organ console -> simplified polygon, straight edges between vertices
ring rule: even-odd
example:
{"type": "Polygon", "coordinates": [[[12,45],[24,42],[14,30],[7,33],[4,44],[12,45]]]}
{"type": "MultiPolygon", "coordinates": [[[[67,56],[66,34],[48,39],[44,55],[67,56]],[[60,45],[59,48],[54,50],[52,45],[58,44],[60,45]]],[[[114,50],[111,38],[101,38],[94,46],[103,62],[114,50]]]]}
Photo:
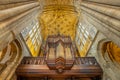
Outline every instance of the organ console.
{"type": "Polygon", "coordinates": [[[52,36],[48,36],[48,37],[45,44],[44,51],[45,56],[43,57],[24,57],[22,61],[21,60],[21,64],[17,67],[16,72],[17,76],[17,80],[41,80],[58,79],[63,79],[68,80],[66,79],[73,80],[77,80],[81,78],[84,78],[84,80],[88,79],[91,80],[101,80],[101,79],[103,72],[101,68],[94,57],[75,57],[75,52],[73,44],[71,38],[69,36],[65,36],[57,35],[58,36],[53,35],[52,36]]]}

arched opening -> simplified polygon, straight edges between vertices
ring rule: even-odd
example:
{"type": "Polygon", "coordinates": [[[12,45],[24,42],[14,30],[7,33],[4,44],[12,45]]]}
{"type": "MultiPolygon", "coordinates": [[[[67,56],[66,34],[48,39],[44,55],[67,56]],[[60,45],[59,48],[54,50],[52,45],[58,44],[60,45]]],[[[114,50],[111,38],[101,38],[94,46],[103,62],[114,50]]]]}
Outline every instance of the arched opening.
{"type": "Polygon", "coordinates": [[[116,77],[118,77],[120,73],[119,71],[120,67],[119,62],[119,51],[120,47],[119,49],[118,44],[117,46],[114,42],[107,39],[101,39],[103,40],[99,41],[98,46],[98,50],[97,48],[98,52],[98,57],[99,55],[98,59],[101,66],[104,71],[103,78],[105,80],[109,79],[114,80],[116,80],[116,77]]]}
{"type": "Polygon", "coordinates": [[[21,59],[22,51],[21,45],[20,44],[18,40],[16,39],[14,40],[7,45],[6,48],[3,49],[0,53],[0,71],[2,78],[2,80],[9,80],[13,77],[15,70],[21,59]],[[7,74],[6,72],[7,70],[7,74]]]}
{"type": "Polygon", "coordinates": [[[21,33],[23,38],[24,38],[25,44],[26,44],[31,56],[36,57],[40,55],[40,49],[42,42],[41,34],[41,30],[39,26],[37,21],[35,21],[35,23],[34,21],[32,25],[34,26],[30,27],[32,26],[29,26],[24,29],[23,29],[21,33]]]}
{"type": "Polygon", "coordinates": [[[110,60],[114,63],[120,64],[120,47],[117,46],[119,45],[117,45],[113,42],[111,41],[107,41],[109,42],[105,42],[102,46],[102,54],[105,60],[108,60],[109,57],[109,61],[110,60]]]}

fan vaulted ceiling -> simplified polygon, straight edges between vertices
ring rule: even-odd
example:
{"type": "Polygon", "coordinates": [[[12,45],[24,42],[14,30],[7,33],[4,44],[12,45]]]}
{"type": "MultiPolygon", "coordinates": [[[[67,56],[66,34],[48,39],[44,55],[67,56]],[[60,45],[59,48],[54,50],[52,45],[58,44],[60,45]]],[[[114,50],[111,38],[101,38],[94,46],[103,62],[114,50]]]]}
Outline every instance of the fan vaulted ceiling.
{"type": "Polygon", "coordinates": [[[78,17],[75,7],[73,6],[74,2],[74,0],[45,0],[43,9],[42,13],[40,13],[39,19],[41,30],[42,33],[41,33],[44,40],[46,40],[47,36],[50,35],[56,35],[58,34],[63,35],[67,35],[71,36],[72,40],[74,40],[75,36],[77,23],[78,21],[78,17]]]}

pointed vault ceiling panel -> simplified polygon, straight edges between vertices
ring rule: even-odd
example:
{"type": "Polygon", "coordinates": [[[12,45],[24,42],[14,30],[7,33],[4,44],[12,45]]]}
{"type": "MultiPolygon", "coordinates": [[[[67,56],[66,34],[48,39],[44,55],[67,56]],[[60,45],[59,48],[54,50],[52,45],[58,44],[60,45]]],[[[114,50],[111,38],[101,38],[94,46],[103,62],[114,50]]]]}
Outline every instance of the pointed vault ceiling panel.
{"type": "MultiPolygon", "coordinates": [[[[50,3],[49,4],[46,2],[47,3],[44,7],[42,12],[39,17],[39,19],[42,35],[43,39],[46,40],[47,36],[50,35],[56,35],[58,34],[63,35],[67,35],[71,36],[72,40],[75,38],[76,28],[78,20],[78,16],[76,10],[75,12],[75,8],[72,3],[73,0],[63,0],[65,1],[61,0],[51,0],[52,1],[53,1],[54,4],[50,3]],[[54,2],[55,1],[57,2],[54,2]]],[[[45,1],[51,1],[49,0],[47,0],[45,1]]]]}

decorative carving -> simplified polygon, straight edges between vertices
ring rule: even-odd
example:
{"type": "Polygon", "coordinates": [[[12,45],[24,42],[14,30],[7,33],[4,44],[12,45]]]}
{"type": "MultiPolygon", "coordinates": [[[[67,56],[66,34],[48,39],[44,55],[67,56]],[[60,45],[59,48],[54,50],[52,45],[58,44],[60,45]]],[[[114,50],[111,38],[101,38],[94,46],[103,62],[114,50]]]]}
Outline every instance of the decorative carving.
{"type": "Polygon", "coordinates": [[[74,63],[74,59],[75,61],[74,56],[74,51],[75,51],[73,46],[71,38],[68,36],[54,35],[50,35],[52,36],[48,36],[47,41],[45,47],[46,45],[45,50],[47,50],[46,58],[46,62],[49,68],[49,69],[56,70],[60,73],[64,71],[62,70],[67,70],[71,69],[74,63]]]}
{"type": "MultiPolygon", "coordinates": [[[[41,63],[39,64],[33,64],[35,63],[29,64],[24,63],[26,64],[23,63],[27,61],[25,60],[29,60],[28,59],[33,61],[34,62],[38,61],[44,58],[45,57],[24,57],[21,63],[18,67],[16,71],[17,76],[18,76],[17,80],[21,80],[23,79],[27,80],[31,80],[32,77],[32,80],[37,79],[35,80],[40,80],[40,78],[46,77],[48,80],[48,78],[57,79],[65,79],[70,77],[71,78],[78,78],[80,80],[84,75],[85,80],[89,78],[91,78],[95,80],[101,80],[101,77],[103,73],[102,70],[94,57],[75,57],[75,63],[73,67],[69,70],[66,70],[66,68],[67,60],[66,60],[62,57],[60,57],[56,58],[54,62],[56,63],[54,64],[56,65],[51,65],[55,63],[50,64],[52,63],[51,62],[51,61],[47,63],[42,64],[41,63]],[[52,70],[47,67],[50,66],[51,68],[52,66],[56,68],[54,69],[52,69],[52,70]],[[49,65],[47,66],[46,67],[46,64],[49,65]]],[[[41,60],[40,62],[42,62],[41,60]]]]}
{"type": "Polygon", "coordinates": [[[58,57],[55,61],[55,65],[58,72],[61,73],[62,73],[65,67],[65,59],[61,57],[58,57]]]}

